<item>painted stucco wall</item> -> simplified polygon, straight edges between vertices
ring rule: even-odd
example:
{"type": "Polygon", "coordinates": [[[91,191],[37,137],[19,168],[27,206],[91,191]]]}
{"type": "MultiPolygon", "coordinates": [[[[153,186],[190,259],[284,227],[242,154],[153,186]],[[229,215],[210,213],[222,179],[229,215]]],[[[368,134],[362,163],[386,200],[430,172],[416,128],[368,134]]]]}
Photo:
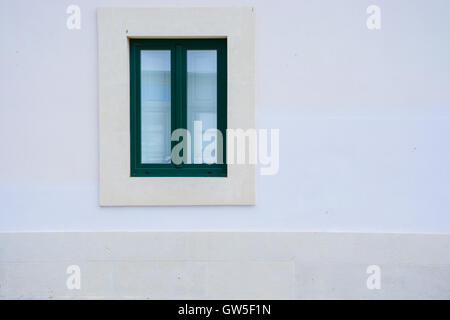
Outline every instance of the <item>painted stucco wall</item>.
{"type": "Polygon", "coordinates": [[[347,231],[370,232],[450,232],[450,4],[447,0],[418,1],[347,0],[343,1],[175,1],[171,0],[157,1],[23,1],[1,0],[0,35],[0,231],[191,230],[347,231]],[[189,6],[252,5],[256,7],[256,77],[257,81],[256,114],[258,128],[280,128],[280,169],[278,175],[257,177],[257,205],[253,207],[177,207],[99,208],[98,200],[98,112],[96,8],[100,6],[163,6],[189,6]],[[382,30],[368,30],[366,9],[371,3],[381,7],[382,30]],[[81,30],[68,30],[66,9],[71,3],[81,7],[81,30]]]}

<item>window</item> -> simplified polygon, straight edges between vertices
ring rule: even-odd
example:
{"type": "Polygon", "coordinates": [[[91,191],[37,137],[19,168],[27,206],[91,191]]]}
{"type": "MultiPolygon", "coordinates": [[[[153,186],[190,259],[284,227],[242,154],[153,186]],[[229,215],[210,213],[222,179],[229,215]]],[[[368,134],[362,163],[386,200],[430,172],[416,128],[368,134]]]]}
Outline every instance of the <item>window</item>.
{"type": "MultiPolygon", "coordinates": [[[[215,124],[221,130],[255,129],[255,8],[240,7],[126,8],[97,8],[98,34],[99,167],[99,205],[104,206],[224,205],[254,205],[256,201],[256,173],[254,164],[219,163],[220,155],[213,152],[211,157],[204,157],[209,152],[204,152],[200,162],[199,151],[191,148],[191,163],[176,164],[168,148],[180,146],[178,141],[172,142],[170,136],[180,123],[180,128],[196,125],[191,117],[202,120],[204,135],[203,151],[208,151],[211,145],[208,134],[208,128],[215,124]],[[215,69],[217,74],[216,82],[207,81],[206,73],[215,69]],[[141,116],[141,99],[146,101],[145,116],[141,116]],[[188,68],[199,73],[199,77],[188,77],[188,68]],[[216,95],[216,105],[204,104],[216,95]],[[203,102],[192,112],[196,100],[203,102]],[[141,87],[143,81],[148,84],[144,93],[141,87]],[[141,54],[147,61],[141,66],[141,54]],[[141,129],[142,122],[152,123],[141,129]],[[215,51],[216,59],[212,58],[210,51],[215,51]],[[176,70],[185,68],[185,74],[176,70]],[[141,72],[141,67],[151,72],[141,72]],[[146,136],[141,140],[144,130],[146,136]]],[[[227,149],[223,148],[223,160],[232,155],[231,143],[223,138],[223,146],[227,145],[227,149]]],[[[235,142],[234,155],[238,148],[235,142]]]]}
{"type": "Polygon", "coordinates": [[[130,39],[130,161],[131,177],[227,177],[226,152],[227,102],[227,72],[226,39],[130,39]]]}

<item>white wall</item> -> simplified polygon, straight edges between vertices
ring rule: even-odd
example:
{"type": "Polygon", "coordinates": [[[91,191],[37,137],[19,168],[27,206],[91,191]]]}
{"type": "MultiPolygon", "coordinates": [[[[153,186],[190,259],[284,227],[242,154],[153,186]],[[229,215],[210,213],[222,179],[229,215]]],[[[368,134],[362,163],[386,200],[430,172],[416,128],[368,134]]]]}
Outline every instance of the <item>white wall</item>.
{"type": "Polygon", "coordinates": [[[115,230],[286,230],[304,231],[450,232],[450,1],[395,1],[366,0],[324,1],[107,1],[57,0],[25,1],[1,0],[0,17],[1,46],[0,51],[0,231],[115,230]],[[177,207],[99,208],[98,202],[97,50],[96,6],[156,6],[167,5],[204,6],[233,5],[255,5],[257,10],[257,123],[260,128],[281,128],[281,161],[279,175],[258,177],[258,204],[254,207],[177,207]],[[371,4],[380,5],[382,12],[382,30],[373,32],[366,28],[366,7],[371,4]],[[82,13],[82,30],[69,31],[66,27],[66,9],[69,4],[80,5],[82,13]]]}

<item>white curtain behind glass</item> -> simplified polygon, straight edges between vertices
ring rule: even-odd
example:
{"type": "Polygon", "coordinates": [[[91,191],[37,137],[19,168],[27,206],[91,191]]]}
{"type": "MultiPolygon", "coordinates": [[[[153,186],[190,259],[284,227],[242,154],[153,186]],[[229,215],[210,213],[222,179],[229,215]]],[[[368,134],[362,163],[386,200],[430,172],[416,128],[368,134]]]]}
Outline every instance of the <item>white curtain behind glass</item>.
{"type": "Polygon", "coordinates": [[[141,53],[141,159],[142,163],[171,163],[171,146],[170,142],[171,128],[171,89],[170,50],[143,50],[141,53]]]}
{"type": "MultiPolygon", "coordinates": [[[[194,138],[194,121],[201,121],[202,127],[202,134],[209,129],[217,129],[217,50],[187,50],[187,127],[190,132],[193,140],[194,138]]],[[[202,156],[202,151],[206,145],[211,142],[202,143],[202,147],[194,151],[194,143],[191,144],[192,151],[191,152],[194,163],[204,163],[202,156]]],[[[214,151],[215,161],[216,163],[217,155],[217,151],[214,151]]]]}

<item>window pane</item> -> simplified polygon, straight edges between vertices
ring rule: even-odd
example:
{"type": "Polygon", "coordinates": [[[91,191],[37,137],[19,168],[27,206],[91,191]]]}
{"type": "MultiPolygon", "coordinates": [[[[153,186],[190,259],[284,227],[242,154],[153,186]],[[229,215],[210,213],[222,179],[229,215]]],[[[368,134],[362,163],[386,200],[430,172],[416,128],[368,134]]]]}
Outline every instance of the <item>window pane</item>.
{"type": "Polygon", "coordinates": [[[170,50],[142,50],[141,53],[141,151],[141,159],[142,163],[171,163],[171,147],[170,143],[171,127],[171,97],[170,50]]]}
{"type": "Polygon", "coordinates": [[[217,129],[217,50],[187,50],[187,128],[191,134],[192,141],[196,140],[200,148],[195,148],[195,143],[192,143],[192,149],[191,154],[194,163],[213,163],[217,162],[217,149],[210,153],[212,159],[208,160],[203,158],[202,155],[204,148],[212,142],[210,141],[203,142],[202,138],[197,133],[202,134],[209,129],[217,129]],[[197,121],[197,130],[194,130],[194,121],[197,121]]]}

